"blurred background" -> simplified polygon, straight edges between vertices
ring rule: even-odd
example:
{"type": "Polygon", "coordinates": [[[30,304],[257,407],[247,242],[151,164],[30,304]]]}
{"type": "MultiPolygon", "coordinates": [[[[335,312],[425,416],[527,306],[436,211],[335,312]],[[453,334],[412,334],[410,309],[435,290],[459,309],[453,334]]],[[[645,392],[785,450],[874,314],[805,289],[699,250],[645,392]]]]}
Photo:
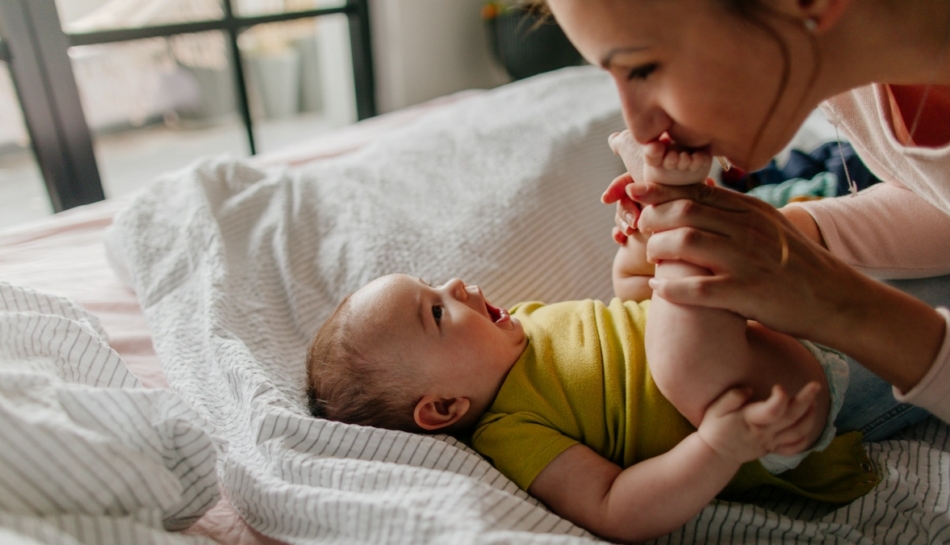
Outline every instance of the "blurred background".
{"type": "Polygon", "coordinates": [[[237,158],[276,151],[354,122],[466,89],[486,89],[581,60],[551,20],[538,25],[506,2],[478,0],[0,0],[0,229],[86,203],[130,193],[155,176],[183,167],[202,155],[228,153],[237,158]]]}

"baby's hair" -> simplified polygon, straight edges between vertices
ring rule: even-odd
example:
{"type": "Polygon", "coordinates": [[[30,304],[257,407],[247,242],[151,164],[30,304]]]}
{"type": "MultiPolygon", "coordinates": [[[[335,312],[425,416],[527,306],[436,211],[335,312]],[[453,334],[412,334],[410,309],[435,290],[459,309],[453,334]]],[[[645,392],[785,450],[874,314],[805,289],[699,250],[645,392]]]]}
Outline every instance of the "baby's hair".
{"type": "Polygon", "coordinates": [[[413,413],[418,396],[414,390],[420,386],[411,380],[412,370],[394,354],[379,356],[384,350],[366,350],[366,336],[350,312],[350,296],[347,296],[316,333],[307,358],[307,394],[309,410],[314,417],[354,424],[414,432],[425,432],[414,422],[413,413]]]}

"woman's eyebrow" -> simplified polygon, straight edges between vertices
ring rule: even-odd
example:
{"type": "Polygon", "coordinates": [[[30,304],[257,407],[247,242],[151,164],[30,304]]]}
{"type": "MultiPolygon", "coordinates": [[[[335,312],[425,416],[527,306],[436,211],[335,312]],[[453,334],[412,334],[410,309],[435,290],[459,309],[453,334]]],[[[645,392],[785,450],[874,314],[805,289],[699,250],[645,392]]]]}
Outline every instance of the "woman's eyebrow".
{"type": "Polygon", "coordinates": [[[601,67],[609,71],[613,57],[619,54],[625,54],[644,50],[647,47],[637,46],[629,46],[625,47],[619,47],[611,50],[604,56],[600,62],[601,67]]]}

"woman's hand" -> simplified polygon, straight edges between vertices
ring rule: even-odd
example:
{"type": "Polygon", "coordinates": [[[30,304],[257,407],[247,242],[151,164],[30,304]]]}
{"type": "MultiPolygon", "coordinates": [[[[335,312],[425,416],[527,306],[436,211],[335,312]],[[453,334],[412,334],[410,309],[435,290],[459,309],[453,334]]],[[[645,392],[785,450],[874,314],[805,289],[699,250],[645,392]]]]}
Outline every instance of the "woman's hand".
{"type": "MultiPolygon", "coordinates": [[[[651,235],[647,244],[647,258],[654,263],[663,260],[683,260],[711,270],[712,276],[656,279],[651,282],[654,292],[671,302],[729,309],[747,318],[756,320],[773,329],[801,337],[815,339],[820,328],[826,327],[825,321],[840,316],[835,302],[841,289],[863,283],[857,279],[861,275],[837,259],[802,233],[771,205],[744,194],[703,184],[676,187],[645,183],[625,185],[625,197],[643,206],[637,220],[637,228],[651,235]]],[[[611,199],[617,195],[613,184],[608,189],[611,199]]]]}
{"type": "Polygon", "coordinates": [[[613,239],[617,244],[624,245],[629,237],[637,231],[637,223],[641,209],[641,205],[629,197],[626,191],[628,186],[636,183],[629,173],[625,173],[612,180],[601,198],[602,202],[606,204],[616,203],[615,228],[612,232],[613,239]]]}

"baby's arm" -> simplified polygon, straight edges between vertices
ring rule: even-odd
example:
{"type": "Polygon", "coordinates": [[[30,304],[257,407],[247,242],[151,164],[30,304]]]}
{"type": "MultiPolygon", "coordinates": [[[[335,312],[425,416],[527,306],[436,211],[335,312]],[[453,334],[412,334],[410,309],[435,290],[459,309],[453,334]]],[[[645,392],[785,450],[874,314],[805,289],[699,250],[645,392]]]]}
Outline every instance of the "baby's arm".
{"type": "Polygon", "coordinates": [[[623,469],[607,460],[585,445],[578,444],[568,448],[543,469],[528,490],[560,515],[605,538],[623,541],[638,541],[657,537],[675,530],[695,515],[723,489],[744,462],[759,458],[779,445],[793,443],[802,436],[801,423],[805,414],[810,411],[817,388],[811,386],[790,401],[778,388],[767,401],[743,405],[749,396],[738,390],[730,390],[713,404],[697,432],[692,433],[668,452],[623,469]]]}

